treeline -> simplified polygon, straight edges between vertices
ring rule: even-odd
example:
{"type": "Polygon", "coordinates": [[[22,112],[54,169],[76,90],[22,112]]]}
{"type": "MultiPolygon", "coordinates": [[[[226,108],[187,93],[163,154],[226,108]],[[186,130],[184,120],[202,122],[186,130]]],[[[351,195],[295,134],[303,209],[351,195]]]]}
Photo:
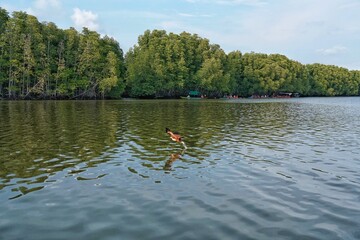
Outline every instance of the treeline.
{"type": "Polygon", "coordinates": [[[13,12],[11,17],[6,10],[0,8],[0,98],[7,99],[67,99],[100,98],[119,98],[123,96],[152,98],[157,97],[178,97],[187,94],[189,90],[196,90],[210,97],[220,97],[226,94],[233,94],[245,97],[253,95],[271,95],[281,92],[297,92],[304,96],[340,96],[359,95],[360,71],[353,71],[337,66],[318,64],[304,65],[279,54],[243,53],[236,51],[226,54],[219,45],[211,44],[208,39],[184,32],[180,34],[168,33],[162,30],[147,31],[138,38],[138,43],[127,52],[125,56],[117,41],[106,36],[102,37],[97,33],[86,28],[79,32],[73,28],[61,30],[54,23],[40,22],[35,17],[22,12],[13,12]]]}
{"type": "Polygon", "coordinates": [[[6,10],[0,8],[0,97],[10,99],[28,99],[37,98],[46,99],[79,98],[118,97],[124,92],[124,74],[125,70],[123,53],[117,41],[108,37],[102,37],[97,33],[84,28],[81,34],[73,28],[65,30],[60,29],[53,23],[44,22],[40,23],[37,18],[24,12],[13,12],[11,18],[6,10]]]}
{"type": "Polygon", "coordinates": [[[304,65],[296,61],[291,60],[280,54],[242,53],[238,50],[227,54],[217,44],[210,44],[208,40],[185,32],[179,34],[168,34],[164,31],[155,30],[145,32],[139,39],[137,45],[126,54],[125,61],[127,67],[126,76],[127,89],[130,95],[138,97],[147,96],[151,97],[155,96],[164,97],[178,96],[186,94],[188,90],[196,90],[211,97],[220,97],[226,94],[234,94],[245,97],[253,95],[266,95],[270,96],[279,92],[296,92],[304,96],[346,96],[359,94],[360,71],[351,71],[342,67],[319,64],[304,65]]]}

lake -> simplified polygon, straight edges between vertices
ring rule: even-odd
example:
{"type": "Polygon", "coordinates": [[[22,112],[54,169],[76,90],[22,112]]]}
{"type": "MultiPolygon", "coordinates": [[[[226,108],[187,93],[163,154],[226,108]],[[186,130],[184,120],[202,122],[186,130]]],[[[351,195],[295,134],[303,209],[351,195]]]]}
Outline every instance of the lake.
{"type": "Polygon", "coordinates": [[[0,239],[226,239],[360,239],[360,97],[338,97],[334,98],[204,100],[129,100],[107,101],[0,101],[0,239]],[[180,133],[188,148],[184,150],[182,145],[172,141],[165,132],[165,126],[180,133]]]}

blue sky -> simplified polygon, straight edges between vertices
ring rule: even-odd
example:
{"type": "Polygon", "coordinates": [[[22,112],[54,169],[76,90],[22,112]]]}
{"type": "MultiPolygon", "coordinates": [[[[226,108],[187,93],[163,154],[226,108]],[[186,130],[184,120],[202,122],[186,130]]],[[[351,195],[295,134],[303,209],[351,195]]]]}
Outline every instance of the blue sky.
{"type": "Polygon", "coordinates": [[[218,44],[227,52],[238,50],[242,52],[281,53],[292,59],[305,64],[312,63],[320,63],[341,66],[351,69],[360,70],[360,0],[100,0],[0,0],[0,7],[4,8],[10,12],[17,11],[24,11],[37,17],[41,21],[53,22],[60,28],[68,28],[72,26],[80,31],[85,26],[102,34],[114,37],[125,52],[136,43],[139,35],[143,34],[146,29],[163,29],[169,32],[179,33],[183,31],[197,34],[201,37],[209,39],[211,43],[218,44]]]}

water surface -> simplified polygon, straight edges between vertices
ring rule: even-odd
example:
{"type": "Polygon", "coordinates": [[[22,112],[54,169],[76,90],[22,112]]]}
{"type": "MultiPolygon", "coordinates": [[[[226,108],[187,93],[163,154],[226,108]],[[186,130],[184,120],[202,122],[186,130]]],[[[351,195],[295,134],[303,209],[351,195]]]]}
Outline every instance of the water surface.
{"type": "Polygon", "coordinates": [[[0,101],[0,239],[360,239],[360,97],[343,98],[321,98],[238,100],[165,100],[77,101],[0,101]],[[165,132],[165,126],[181,133],[189,149],[184,150],[181,145],[172,142],[165,132]]]}

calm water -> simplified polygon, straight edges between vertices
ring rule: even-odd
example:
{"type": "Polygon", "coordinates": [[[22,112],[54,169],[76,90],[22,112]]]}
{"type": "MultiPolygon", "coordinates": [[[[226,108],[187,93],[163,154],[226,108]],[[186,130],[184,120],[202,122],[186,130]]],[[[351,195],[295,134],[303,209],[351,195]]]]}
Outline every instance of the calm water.
{"type": "Polygon", "coordinates": [[[0,102],[0,239],[226,239],[360,239],[360,97],[346,98],[316,98],[269,100],[187,100],[147,101],[133,100],[111,101],[64,101],[0,102]],[[182,146],[171,141],[165,132],[165,126],[182,134],[188,148],[185,152],[182,146]]]}

